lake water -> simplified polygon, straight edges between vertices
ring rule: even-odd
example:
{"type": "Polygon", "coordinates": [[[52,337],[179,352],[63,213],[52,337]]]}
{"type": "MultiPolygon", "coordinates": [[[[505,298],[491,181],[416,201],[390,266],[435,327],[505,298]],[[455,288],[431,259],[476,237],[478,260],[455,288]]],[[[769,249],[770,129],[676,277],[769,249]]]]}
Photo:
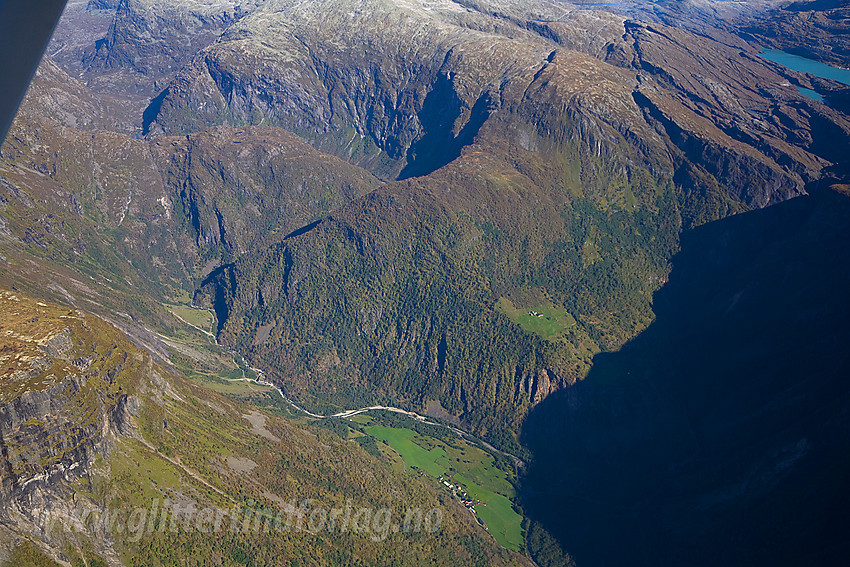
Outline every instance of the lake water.
{"type": "Polygon", "coordinates": [[[802,94],[814,100],[821,102],[825,102],[823,97],[814,90],[803,87],[797,86],[797,90],[802,94]]]}
{"type": "MultiPolygon", "coordinates": [[[[810,59],[778,50],[770,49],[764,49],[758,54],[764,59],[781,64],[795,71],[808,73],[822,78],[831,79],[846,85],[850,86],[850,70],[832,66],[810,59]]],[[[823,101],[823,98],[816,92],[810,89],[806,89],[801,87],[797,87],[799,92],[815,100],[823,101]]]]}

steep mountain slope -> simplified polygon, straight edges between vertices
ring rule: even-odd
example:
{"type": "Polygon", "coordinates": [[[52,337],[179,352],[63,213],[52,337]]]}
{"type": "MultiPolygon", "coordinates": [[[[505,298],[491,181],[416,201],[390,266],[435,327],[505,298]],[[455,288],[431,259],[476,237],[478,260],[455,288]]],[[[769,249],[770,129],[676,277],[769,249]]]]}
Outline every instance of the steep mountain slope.
{"type": "Polygon", "coordinates": [[[91,565],[98,556],[108,564],[147,565],[199,564],[246,565],[281,559],[305,565],[337,563],[419,565],[421,553],[442,564],[528,564],[519,556],[500,549],[456,501],[414,475],[399,476],[385,463],[366,454],[357,444],[241,405],[182,380],[153,362],[149,353],[133,346],[121,333],[91,314],[37,301],[10,290],[1,291],[0,328],[3,376],[0,403],[0,472],[1,526],[4,555],[8,556],[10,543],[29,541],[54,559],[75,562],[83,555],[91,565]],[[326,519],[319,528],[313,512],[369,509],[369,517],[331,528],[326,519]],[[438,510],[443,519],[433,530],[401,523],[411,509],[438,510]],[[382,508],[394,523],[372,520],[382,508]],[[227,514],[223,519],[203,516],[209,511],[227,514]]]}
{"type": "MultiPolygon", "coordinates": [[[[747,43],[725,32],[695,33],[561,4],[366,1],[356,11],[340,0],[305,3],[277,1],[215,15],[207,5],[122,2],[112,32],[123,18],[149,23],[126,32],[140,38],[155,28],[164,43],[198,13],[226,28],[221,38],[191,43],[199,52],[146,111],[145,130],[187,134],[142,140],[95,128],[130,129],[107,121],[116,113],[108,102],[46,63],[4,152],[9,281],[55,290],[57,299],[84,297],[89,309],[118,308],[136,318],[169,326],[157,302],[190,291],[206,277],[196,300],[217,309],[222,340],[245,353],[295,395],[315,408],[381,400],[423,408],[433,399],[480,431],[509,446],[529,406],[584,376],[594,353],[623,344],[652,321],[652,293],[664,282],[679,229],[800,194],[829,165],[847,160],[841,148],[850,131],[846,116],[803,97],[747,43]],[[279,126],[294,130],[314,145],[385,177],[410,179],[383,186],[362,169],[319,153],[279,126]],[[546,310],[545,323],[525,319],[546,310]]],[[[101,55],[126,71],[135,41],[105,43],[101,55]]]]}
{"type": "MultiPolygon", "coordinates": [[[[663,115],[662,125],[672,122],[662,139],[643,138],[644,153],[667,154],[665,137],[687,152],[689,162],[704,161],[708,171],[739,200],[762,205],[801,191],[802,183],[817,175],[819,160],[789,146],[802,145],[812,151],[811,144],[798,139],[800,130],[817,130],[795,108],[793,90],[778,86],[784,81],[755,56],[755,50],[734,36],[710,31],[708,37],[668,27],[647,27],[611,14],[570,9],[570,5],[495,3],[461,5],[453,2],[411,3],[373,0],[350,12],[345,1],[329,0],[314,3],[272,2],[231,26],[220,41],[203,50],[166,90],[155,123],[170,133],[197,131],[211,124],[270,123],[295,131],[320,148],[370,168],[382,177],[424,175],[457,156],[460,146],[470,143],[485,119],[509,109],[514,101],[503,98],[506,85],[520,83],[529,86],[557,48],[582,51],[629,70],[618,74],[589,57],[572,63],[607,76],[606,96],[621,88],[640,92],[651,100],[628,101],[588,118],[618,123],[619,129],[636,128],[641,121],[634,111],[663,115]],[[767,195],[747,195],[726,159],[750,165],[766,172],[767,195]],[[707,145],[703,155],[692,153],[707,145]]],[[[846,121],[826,108],[816,109],[829,123],[846,121]]],[[[544,104],[528,90],[514,94],[544,104]]],[[[564,110],[575,107],[577,101],[564,100],[564,110]]]]}
{"type": "Polygon", "coordinates": [[[85,54],[82,62],[83,74],[97,91],[150,97],[156,94],[158,81],[170,79],[197,51],[215,41],[228,26],[263,2],[256,0],[227,0],[214,2],[190,0],[163,2],[156,0],[123,0],[114,2],[90,2],[88,8],[114,9],[114,15],[105,36],[97,41],[85,54]]]}
{"type": "Polygon", "coordinates": [[[467,156],[428,178],[389,184],[348,207],[337,211],[310,230],[269,249],[252,253],[211,275],[195,302],[214,307],[224,325],[219,339],[255,355],[253,359],[302,400],[338,404],[401,399],[420,407],[433,398],[483,431],[516,427],[527,404],[578,378],[598,343],[617,343],[650,317],[648,300],[654,285],[666,275],[665,257],[675,244],[679,218],[658,213],[677,209],[671,187],[654,185],[652,177],[640,171],[632,175],[637,213],[602,187],[599,194],[583,195],[581,188],[555,187],[560,176],[543,165],[523,176],[510,162],[471,148],[467,156]],[[549,338],[526,331],[495,308],[500,297],[515,303],[520,311],[537,308],[539,304],[564,305],[581,324],[567,323],[549,338]],[[254,341],[258,327],[274,325],[264,342],[254,341]],[[632,288],[624,292],[614,278],[628,279],[632,288]]]}
{"type": "Polygon", "coordinates": [[[335,208],[372,190],[379,183],[368,172],[318,152],[289,132],[274,128],[221,128],[188,137],[162,138],[150,143],[104,128],[124,128],[111,122],[113,99],[97,95],[45,60],[2,149],[0,172],[4,207],[6,270],[15,276],[20,285],[59,286],[103,306],[134,312],[125,305],[149,298],[155,300],[193,290],[193,277],[199,280],[217,266],[254,247],[280,239],[335,208]],[[100,285],[118,295],[113,302],[95,290],[100,285]],[[77,285],[62,273],[72,272],[77,285]]]}
{"type": "Polygon", "coordinates": [[[619,352],[599,355],[587,379],[538,405],[530,415],[524,432],[536,460],[528,478],[526,502],[581,564],[692,565],[844,564],[849,543],[845,510],[850,500],[846,482],[850,471],[847,378],[850,367],[847,348],[848,223],[850,204],[846,185],[710,224],[685,234],[668,283],[655,297],[656,321],[619,352]]]}
{"type": "Polygon", "coordinates": [[[313,3],[271,2],[230,28],[220,42],[201,52],[190,66],[168,88],[156,121],[168,133],[198,130],[214,123],[268,123],[280,125],[307,138],[323,149],[353,159],[385,177],[395,177],[416,158],[413,142],[421,138],[419,155],[431,162],[415,168],[426,173],[455,156],[459,146],[469,142],[488,113],[488,97],[481,91],[489,83],[527,71],[528,66],[542,63],[552,49],[537,42],[515,40],[500,35],[468,29],[483,17],[451,2],[439,2],[428,6],[372,0],[353,10],[346,1],[331,0],[313,3]],[[489,51],[491,56],[485,61],[478,54],[489,51]]]}
{"type": "Polygon", "coordinates": [[[434,399],[479,430],[507,443],[529,406],[584,375],[594,352],[619,345],[645,327],[652,318],[651,294],[665,279],[679,229],[801,194],[828,164],[844,161],[850,122],[837,111],[804,99],[744,41],[721,30],[700,36],[688,31],[585,12],[535,12],[554,8],[437,3],[365,2],[360,11],[348,12],[345,3],[328,1],[306,5],[278,1],[244,18],[198,57],[168,88],[155,120],[166,131],[189,131],[217,123],[270,122],[295,130],[318,146],[386,175],[417,178],[391,184],[337,211],[313,229],[266,250],[258,250],[213,274],[195,300],[216,308],[222,327],[221,339],[246,353],[301,400],[318,405],[394,400],[420,407],[434,399]],[[567,312],[549,333],[518,323],[521,315],[547,308],[567,312]],[[570,25],[589,18],[600,24],[592,39],[569,32],[570,25]],[[274,327],[265,342],[254,341],[258,328],[274,327]],[[349,151],[361,135],[368,152],[349,151]],[[384,49],[391,36],[403,50],[384,49]]]}

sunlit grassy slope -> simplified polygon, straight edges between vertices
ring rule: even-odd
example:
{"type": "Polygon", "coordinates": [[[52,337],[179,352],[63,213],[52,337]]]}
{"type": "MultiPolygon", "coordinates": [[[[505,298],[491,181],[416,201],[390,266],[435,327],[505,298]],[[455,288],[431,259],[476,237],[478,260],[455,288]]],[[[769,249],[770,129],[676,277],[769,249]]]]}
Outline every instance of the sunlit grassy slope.
{"type": "Polygon", "coordinates": [[[368,434],[390,445],[404,460],[408,467],[415,467],[433,477],[441,478],[445,476],[450,482],[463,486],[470,499],[481,501],[475,508],[476,513],[486,524],[487,529],[501,546],[516,551],[523,549],[524,543],[522,516],[509,498],[514,496],[514,486],[509,482],[507,473],[497,465],[492,455],[468,443],[451,433],[435,437],[403,427],[380,425],[369,425],[363,429],[368,434]]]}

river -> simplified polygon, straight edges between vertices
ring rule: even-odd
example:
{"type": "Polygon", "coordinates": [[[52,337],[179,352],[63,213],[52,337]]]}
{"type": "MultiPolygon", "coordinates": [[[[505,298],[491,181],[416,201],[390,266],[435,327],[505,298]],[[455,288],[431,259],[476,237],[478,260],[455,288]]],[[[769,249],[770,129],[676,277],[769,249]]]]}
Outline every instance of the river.
{"type": "Polygon", "coordinates": [[[316,419],[347,418],[371,411],[388,411],[406,415],[423,423],[446,428],[456,433],[465,439],[473,441],[491,451],[511,458],[518,467],[525,467],[525,462],[517,456],[500,450],[469,433],[453,426],[428,420],[425,416],[410,411],[395,407],[378,405],[346,410],[329,415],[322,415],[311,412],[297,405],[283,393],[282,389],[270,382],[261,379],[263,374],[261,370],[253,367],[249,367],[257,374],[258,378],[254,379],[248,378],[223,379],[232,382],[244,381],[271,388],[278,393],[283,401],[298,411],[316,419]]]}
{"type": "MultiPolygon", "coordinates": [[[[250,368],[257,375],[256,379],[244,377],[240,378],[230,379],[222,378],[226,381],[235,382],[249,382],[270,388],[277,392],[282,400],[299,412],[316,419],[345,418],[371,411],[388,411],[403,414],[429,425],[433,425],[449,429],[466,439],[471,440],[491,451],[511,458],[518,467],[525,467],[525,462],[517,456],[500,450],[469,433],[453,426],[428,420],[425,416],[399,408],[387,406],[371,406],[347,410],[329,415],[319,415],[299,406],[286,396],[280,387],[270,382],[262,379],[263,371],[249,365],[243,356],[230,349],[221,345],[213,334],[185,320],[172,310],[175,316],[183,322],[211,338],[217,346],[226,350],[234,359],[238,356],[242,363],[242,367],[250,368]]],[[[190,306],[195,309],[208,310],[190,306]]]]}

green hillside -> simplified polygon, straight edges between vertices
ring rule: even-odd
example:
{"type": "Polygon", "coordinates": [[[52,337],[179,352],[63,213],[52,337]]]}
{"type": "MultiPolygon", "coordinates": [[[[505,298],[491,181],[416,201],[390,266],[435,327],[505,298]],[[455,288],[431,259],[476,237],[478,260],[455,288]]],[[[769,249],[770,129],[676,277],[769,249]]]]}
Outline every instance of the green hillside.
{"type": "MultiPolygon", "coordinates": [[[[521,556],[508,554],[479,529],[466,511],[430,483],[394,473],[391,465],[331,433],[295,422],[224,397],[166,370],[114,328],[91,315],[38,301],[8,290],[0,293],[0,331],[2,351],[20,356],[4,356],[1,409],[17,403],[18,413],[4,437],[7,458],[16,468],[4,470],[3,481],[53,474],[58,466],[69,473],[50,487],[54,516],[28,516],[19,526],[42,533],[35,548],[24,541],[15,550],[10,565],[51,564],[37,549],[47,545],[75,565],[75,554],[88,557],[85,564],[98,565],[97,557],[119,558],[124,564],[144,566],[190,564],[256,565],[278,561],[280,557],[302,565],[353,563],[368,565],[418,565],[422,553],[443,564],[527,564],[521,556]],[[326,514],[347,506],[373,514],[384,509],[392,523],[373,521],[317,525],[313,510],[326,514]],[[396,531],[411,510],[428,511],[436,509],[441,513],[435,530],[412,526],[396,531]],[[221,511],[222,528],[202,523],[202,510],[221,511]],[[307,517],[295,515],[292,502],[299,506],[308,498],[307,517]],[[51,402],[33,402],[41,392],[49,393],[51,402]],[[27,383],[8,379],[29,371],[27,383]],[[47,367],[31,355],[50,357],[47,367]]],[[[13,492],[5,496],[13,507],[25,496],[13,492]]]]}

